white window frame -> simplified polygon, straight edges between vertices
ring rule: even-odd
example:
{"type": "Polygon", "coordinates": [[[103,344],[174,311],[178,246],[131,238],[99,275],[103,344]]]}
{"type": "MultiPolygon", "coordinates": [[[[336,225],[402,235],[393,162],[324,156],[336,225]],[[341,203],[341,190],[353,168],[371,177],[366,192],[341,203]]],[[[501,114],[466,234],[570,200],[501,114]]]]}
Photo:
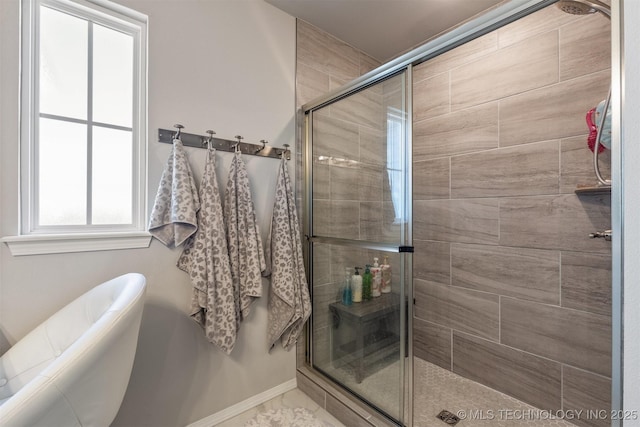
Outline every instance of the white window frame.
{"type": "MultiPolygon", "coordinates": [[[[13,255],[71,252],[148,247],[152,236],[146,231],[147,197],[147,16],[107,0],[22,0],[21,79],[20,170],[20,226],[19,235],[1,239],[9,245],[13,255]],[[134,50],[133,119],[132,123],[133,153],[132,224],[118,225],[40,226],[38,222],[37,191],[38,175],[36,149],[38,130],[39,107],[37,98],[39,57],[39,11],[41,5],[49,7],[131,35],[134,39],[134,50]]],[[[78,121],[92,126],[91,117],[86,121],[78,121]]]]}
{"type": "Polygon", "coordinates": [[[387,171],[392,204],[394,209],[394,219],[393,224],[402,224],[404,221],[404,188],[403,175],[406,173],[403,166],[403,160],[405,157],[406,114],[400,109],[393,107],[388,107],[387,112],[387,133],[386,138],[387,144],[387,171]]]}

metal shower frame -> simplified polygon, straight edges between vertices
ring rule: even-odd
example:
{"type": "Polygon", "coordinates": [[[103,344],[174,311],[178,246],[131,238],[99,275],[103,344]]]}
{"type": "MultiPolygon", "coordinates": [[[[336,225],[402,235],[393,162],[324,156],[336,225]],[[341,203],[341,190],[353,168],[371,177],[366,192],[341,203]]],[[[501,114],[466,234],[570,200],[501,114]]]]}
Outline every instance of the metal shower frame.
{"type": "MultiPolygon", "coordinates": [[[[411,163],[411,132],[412,119],[411,104],[412,88],[411,73],[412,67],[427,60],[557,2],[557,0],[511,0],[495,7],[483,14],[463,23],[454,29],[383,65],[339,88],[302,106],[300,113],[302,127],[303,199],[303,233],[309,238],[313,237],[312,216],[312,144],[311,118],[314,111],[375,84],[397,73],[407,70],[408,126],[409,163],[411,163]]],[[[620,113],[623,100],[621,96],[623,62],[621,40],[621,3],[625,0],[612,0],[611,28],[612,32],[612,84],[611,88],[612,122],[612,155],[611,224],[613,232],[612,251],[612,367],[611,411],[622,411],[623,369],[622,338],[623,330],[622,315],[623,290],[622,192],[620,186],[622,174],[621,158],[620,113]]],[[[409,384],[405,384],[408,395],[409,416],[405,425],[412,426],[413,385],[412,380],[412,361],[408,364],[409,384]]],[[[305,263],[309,283],[311,283],[310,243],[305,249],[305,263]]],[[[408,241],[411,245],[412,224],[411,197],[409,197],[407,216],[410,222],[408,226],[408,241]]],[[[409,336],[409,357],[413,354],[411,320],[407,325],[409,336]]],[[[310,355],[311,326],[307,325],[307,355],[310,355]]],[[[612,427],[622,426],[622,420],[612,420],[612,427]]],[[[409,298],[412,298],[413,288],[409,283],[409,298]]],[[[409,319],[412,319],[412,304],[409,304],[409,319]]],[[[411,173],[410,165],[407,173],[411,173]]]]}

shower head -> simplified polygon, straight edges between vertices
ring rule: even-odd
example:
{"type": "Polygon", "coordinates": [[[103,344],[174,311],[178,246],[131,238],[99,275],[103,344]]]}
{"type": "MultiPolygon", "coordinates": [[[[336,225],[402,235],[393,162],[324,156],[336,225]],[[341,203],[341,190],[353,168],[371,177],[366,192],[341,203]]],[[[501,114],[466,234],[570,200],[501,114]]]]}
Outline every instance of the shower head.
{"type": "Polygon", "coordinates": [[[601,13],[610,19],[611,15],[609,6],[597,0],[559,0],[556,4],[563,12],[575,15],[584,15],[599,12],[601,13]]]}

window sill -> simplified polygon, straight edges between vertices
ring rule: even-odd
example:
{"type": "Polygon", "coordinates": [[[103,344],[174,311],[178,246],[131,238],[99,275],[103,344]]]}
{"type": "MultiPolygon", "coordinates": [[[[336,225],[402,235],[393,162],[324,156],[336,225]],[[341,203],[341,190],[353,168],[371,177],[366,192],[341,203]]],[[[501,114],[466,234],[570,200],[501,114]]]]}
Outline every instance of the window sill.
{"type": "Polygon", "coordinates": [[[119,233],[98,233],[84,234],[34,235],[11,236],[3,237],[0,241],[7,244],[13,256],[82,252],[143,248],[149,247],[152,236],[147,232],[123,232],[119,233]]]}

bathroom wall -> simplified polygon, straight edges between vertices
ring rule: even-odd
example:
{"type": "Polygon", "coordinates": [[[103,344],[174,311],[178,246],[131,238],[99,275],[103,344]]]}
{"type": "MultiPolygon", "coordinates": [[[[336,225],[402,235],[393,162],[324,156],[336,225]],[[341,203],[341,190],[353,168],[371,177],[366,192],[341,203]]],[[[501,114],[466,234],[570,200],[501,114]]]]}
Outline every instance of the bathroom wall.
{"type": "MultiPolygon", "coordinates": [[[[637,120],[627,119],[622,124],[621,130],[623,137],[621,150],[626,154],[622,157],[624,172],[622,178],[625,184],[623,197],[626,203],[617,210],[625,215],[627,220],[624,229],[624,249],[627,255],[623,276],[625,288],[624,294],[627,307],[635,307],[640,300],[638,276],[639,263],[633,261],[639,252],[640,232],[638,228],[638,221],[634,221],[638,208],[638,195],[636,183],[640,180],[640,171],[636,166],[640,157],[634,141],[640,138],[640,131],[637,120]]],[[[637,380],[640,364],[640,341],[638,310],[626,309],[624,320],[624,358],[625,364],[624,387],[624,409],[635,410],[640,397],[640,389],[637,380]]],[[[626,83],[622,95],[625,99],[623,112],[625,118],[637,117],[640,109],[637,101],[640,97],[640,89],[635,78],[640,67],[638,49],[626,49],[624,54],[626,83]]],[[[341,419],[353,425],[365,425],[333,397],[339,392],[321,390],[305,376],[298,375],[300,386],[321,405],[331,407],[335,413],[342,414],[341,419]]],[[[313,86],[318,84],[318,88],[306,101],[322,94],[327,85],[325,77],[313,70],[305,69],[298,64],[296,79],[298,97],[305,89],[314,90],[313,86]],[[309,73],[319,77],[317,81],[310,80],[307,88],[302,87],[309,73]]],[[[630,0],[613,0],[614,20],[624,2],[624,24],[637,22],[640,17],[640,4],[630,0]]],[[[619,34],[625,46],[633,46],[638,37],[638,29],[636,25],[624,25],[624,31],[619,34]]],[[[586,177],[579,182],[590,181],[592,176],[588,160],[580,149],[581,166],[577,169],[586,177]]],[[[582,48],[586,48],[593,42],[599,40],[595,32],[587,37],[590,43],[583,43],[582,48]]],[[[626,420],[624,425],[640,425],[638,421],[626,420]]],[[[303,356],[304,346],[299,345],[299,354],[303,356]]],[[[298,32],[298,49],[303,39],[298,32]]],[[[471,48],[469,60],[473,60],[474,49],[471,48]]],[[[422,357],[426,358],[426,352],[422,352],[422,357]]],[[[582,142],[584,135],[580,131],[582,142]]],[[[431,181],[438,181],[435,176],[431,181]]],[[[586,19],[597,19],[597,16],[586,19]]],[[[458,52],[464,53],[460,48],[458,52]]],[[[420,323],[416,318],[415,323],[420,323]]]]}
{"type": "MultiPolygon", "coordinates": [[[[383,128],[382,103],[392,101],[384,99],[383,91],[379,89],[354,97],[347,105],[355,108],[353,115],[343,107],[324,109],[318,113],[321,122],[319,132],[327,146],[318,146],[314,156],[314,187],[319,195],[314,204],[330,209],[332,189],[335,204],[346,203],[352,195],[357,209],[369,203],[382,206],[383,200],[390,201],[383,196],[384,158],[382,151],[383,128]],[[351,188],[363,170],[371,180],[362,188],[351,188]],[[344,139],[348,136],[359,142],[354,146],[344,139]],[[320,156],[339,158],[340,160],[319,159],[320,156]],[[346,127],[353,132],[341,133],[346,127]]],[[[297,108],[379,66],[379,62],[345,43],[303,21],[297,20],[297,35],[296,104],[297,108]]],[[[348,250],[328,245],[317,245],[314,254],[314,271],[313,286],[315,354],[314,362],[322,364],[328,361],[330,320],[328,304],[338,299],[338,290],[344,277],[344,267],[359,264],[380,254],[368,251],[348,250]]],[[[305,345],[298,344],[298,387],[347,426],[390,425],[388,421],[364,407],[305,367],[305,345]]],[[[346,222],[342,221],[340,229],[366,237],[368,232],[376,233],[376,238],[382,238],[383,232],[382,217],[375,226],[359,216],[346,222]]],[[[331,233],[327,217],[320,214],[314,218],[322,231],[331,233]]],[[[302,195],[302,167],[298,167],[297,190],[300,210],[302,195]]],[[[298,153],[301,153],[302,121],[298,121],[298,153]]],[[[302,165],[302,158],[298,156],[298,165],[302,165]]],[[[376,213],[383,214],[380,208],[376,213]]]]}
{"type": "MultiPolygon", "coordinates": [[[[610,228],[610,195],[575,195],[576,186],[595,183],[590,152],[586,145],[585,112],[606,97],[610,76],[610,22],[600,14],[575,18],[551,6],[414,67],[414,260],[415,317],[414,322],[414,352],[418,357],[544,409],[608,409],[610,404],[611,348],[611,245],[603,240],[590,240],[588,233],[610,228]]],[[[579,425],[607,425],[606,420],[581,420],[579,425]]],[[[603,172],[608,176],[608,153],[602,156],[603,172]]]]}
{"type": "MultiPolygon", "coordinates": [[[[304,104],[337,88],[379,66],[380,62],[336,38],[304,21],[297,20],[296,62],[296,105],[297,111],[304,104]]],[[[320,287],[314,290],[314,308],[322,307],[323,316],[315,322],[317,337],[321,337],[321,342],[328,342],[328,315],[327,302],[336,298],[335,284],[330,287],[323,286],[333,282],[324,280],[330,274],[330,269],[318,265],[315,271],[319,272],[324,271],[326,276],[314,278],[313,283],[320,287]]],[[[329,193],[330,167],[327,159],[322,161],[314,177],[314,185],[322,193],[329,193]]],[[[344,110],[341,121],[340,117],[332,119],[328,112],[319,130],[321,132],[335,133],[337,126],[344,122],[344,110]]],[[[349,171],[358,172],[353,168],[349,169],[346,161],[335,169],[343,172],[342,183],[336,182],[336,191],[339,186],[344,187],[349,180],[354,178],[353,174],[348,176],[349,171]]],[[[298,167],[297,180],[298,207],[300,212],[302,198],[302,167],[298,167]]],[[[357,123],[346,125],[356,129],[356,133],[361,132],[373,135],[382,129],[373,130],[370,125],[360,130],[357,123]]],[[[318,258],[328,262],[329,246],[322,246],[317,253],[318,258]]],[[[302,165],[302,138],[297,138],[298,165],[302,165]]],[[[304,363],[304,345],[298,345],[298,364],[304,363]]],[[[316,162],[321,154],[328,157],[338,153],[326,151],[313,153],[316,162]]],[[[340,273],[336,273],[338,283],[343,277],[340,273]]],[[[301,132],[302,123],[298,122],[298,132],[301,132]]],[[[335,144],[345,143],[342,139],[335,144]]],[[[328,352],[328,345],[323,347],[328,352]]],[[[380,173],[380,186],[382,176],[380,173]]]]}
{"type": "Polygon", "coordinates": [[[296,23],[296,32],[297,36],[296,47],[296,60],[297,64],[296,77],[296,106],[299,107],[341,86],[381,65],[379,61],[329,34],[306,22],[298,19],[296,23]]]}
{"type": "MultiPolygon", "coordinates": [[[[187,275],[174,266],[181,249],[168,249],[156,240],[146,249],[13,257],[6,245],[0,244],[0,353],[31,329],[81,293],[109,278],[131,271],[141,272],[147,277],[148,289],[138,348],[129,388],[114,426],[174,426],[186,425],[295,378],[295,353],[277,349],[267,353],[266,326],[267,280],[264,281],[264,296],[241,328],[238,341],[231,356],[227,356],[206,341],[200,327],[187,316],[190,299],[190,285],[187,275]]],[[[156,143],[157,128],[170,128],[175,122],[184,124],[187,132],[203,134],[207,128],[216,130],[219,136],[229,138],[241,133],[250,143],[265,138],[274,146],[294,143],[295,86],[295,19],[264,2],[249,0],[224,0],[210,1],[174,0],[166,1],[120,0],[122,4],[149,15],[149,205],[153,201],[163,166],[170,151],[170,145],[156,143]]],[[[15,235],[18,230],[18,44],[19,4],[18,0],[1,0],[0,5],[0,105],[1,111],[0,176],[1,236],[15,235]]],[[[268,231],[278,162],[271,159],[246,157],[258,219],[264,239],[268,231]]],[[[188,155],[198,181],[202,171],[205,151],[188,148],[188,155]]],[[[219,152],[217,167],[220,185],[224,185],[231,154],[219,152]]]]}
{"type": "MultiPolygon", "coordinates": [[[[314,112],[313,125],[313,235],[381,242],[399,242],[401,229],[394,221],[394,211],[388,184],[386,135],[388,108],[402,109],[401,98],[397,96],[404,82],[398,76],[314,112]]],[[[382,263],[384,254],[377,251],[360,250],[356,248],[317,244],[314,248],[313,305],[314,365],[322,367],[329,361],[331,318],[329,304],[339,299],[339,291],[344,281],[345,269],[357,266],[364,268],[365,264],[372,264],[375,256],[382,263]]],[[[336,43],[352,61],[358,56],[365,59],[363,72],[367,72],[378,62],[323,34],[309,24],[299,21],[298,59],[299,63],[299,99],[308,93],[309,79],[314,83],[319,79],[307,70],[311,64],[320,69],[327,63],[333,63],[330,55],[316,53],[329,46],[329,52],[338,50],[336,43]]],[[[349,81],[344,79],[346,66],[342,64],[335,72],[337,76],[329,76],[329,89],[335,89],[349,81]]],[[[389,261],[398,272],[398,254],[389,254],[389,261]]],[[[356,72],[355,61],[349,64],[352,72],[356,72]]]]}

